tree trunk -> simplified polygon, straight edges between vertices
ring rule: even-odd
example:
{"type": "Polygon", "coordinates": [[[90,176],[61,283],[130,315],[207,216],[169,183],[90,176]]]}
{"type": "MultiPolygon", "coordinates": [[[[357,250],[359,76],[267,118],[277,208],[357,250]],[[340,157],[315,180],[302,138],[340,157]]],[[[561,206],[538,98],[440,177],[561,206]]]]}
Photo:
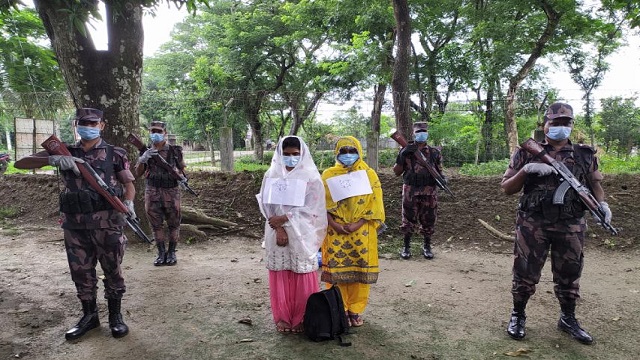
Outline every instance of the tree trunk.
{"type": "Polygon", "coordinates": [[[379,160],[378,155],[379,149],[380,127],[382,109],[384,102],[384,98],[387,87],[385,83],[379,83],[374,90],[374,94],[373,107],[371,117],[371,126],[368,139],[367,140],[367,164],[376,171],[379,169],[379,160]]]}
{"type": "Polygon", "coordinates": [[[98,51],[89,35],[84,36],[75,27],[70,16],[62,12],[56,2],[35,0],[34,3],[47,32],[71,96],[76,108],[87,107],[97,108],[103,111],[107,124],[102,135],[107,142],[128,149],[130,153],[138,154],[126,140],[127,135],[138,130],[143,50],[142,6],[139,1],[132,1],[116,15],[108,1],[105,5],[106,11],[105,20],[109,40],[108,51],[98,51]]]}
{"type": "Polygon", "coordinates": [[[493,118],[494,96],[494,90],[493,85],[490,85],[486,95],[485,106],[484,121],[482,127],[482,136],[484,144],[484,160],[487,161],[493,160],[493,118]]]}
{"type": "Polygon", "coordinates": [[[396,54],[392,83],[392,87],[394,104],[394,111],[396,118],[397,129],[408,139],[412,138],[412,128],[410,108],[410,97],[408,84],[409,70],[409,65],[411,46],[411,27],[409,10],[407,0],[393,0],[394,15],[397,29],[396,54]]]}
{"type": "Polygon", "coordinates": [[[561,19],[561,14],[554,10],[552,6],[545,1],[541,1],[539,4],[543,9],[547,18],[547,25],[535,44],[528,59],[518,72],[510,79],[506,97],[505,112],[505,130],[507,134],[507,138],[509,149],[512,154],[515,151],[519,144],[516,119],[515,120],[516,97],[516,93],[520,85],[528,75],[535,65],[538,58],[540,58],[547,43],[553,35],[561,19]]]}
{"type": "Polygon", "coordinates": [[[289,135],[297,135],[300,128],[313,112],[317,105],[324,95],[324,92],[315,92],[313,96],[309,102],[305,102],[305,107],[303,111],[298,110],[299,100],[291,98],[289,98],[291,111],[293,115],[293,122],[290,130],[289,135]]]}

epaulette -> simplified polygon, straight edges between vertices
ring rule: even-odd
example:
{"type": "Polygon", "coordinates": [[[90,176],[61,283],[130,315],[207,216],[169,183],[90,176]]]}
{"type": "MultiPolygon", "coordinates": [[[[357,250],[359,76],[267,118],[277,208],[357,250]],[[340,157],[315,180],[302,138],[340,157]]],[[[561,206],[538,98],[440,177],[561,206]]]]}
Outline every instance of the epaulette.
{"type": "Polygon", "coordinates": [[[591,146],[586,144],[578,143],[579,144],[575,144],[576,149],[585,150],[589,151],[594,154],[596,153],[596,149],[595,149],[591,146]]]}

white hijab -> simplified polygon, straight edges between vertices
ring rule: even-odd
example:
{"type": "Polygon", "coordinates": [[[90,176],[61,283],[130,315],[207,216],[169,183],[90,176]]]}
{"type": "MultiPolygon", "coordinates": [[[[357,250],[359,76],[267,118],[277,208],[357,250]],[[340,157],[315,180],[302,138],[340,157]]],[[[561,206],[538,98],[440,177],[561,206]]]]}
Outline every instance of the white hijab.
{"type": "Polygon", "coordinates": [[[300,161],[291,171],[287,170],[283,162],[282,145],[285,139],[293,136],[287,136],[280,140],[277,146],[269,169],[265,172],[260,193],[256,196],[262,213],[267,220],[272,217],[286,214],[289,220],[284,226],[289,238],[289,244],[284,247],[277,247],[275,237],[275,231],[269,227],[268,221],[265,225],[265,242],[267,268],[271,270],[290,270],[300,273],[306,273],[317,269],[317,252],[326,234],[327,222],[324,187],[320,174],[305,143],[300,137],[296,137],[300,143],[300,161]],[[263,197],[266,178],[299,179],[307,183],[304,206],[295,206],[263,203],[263,197]],[[282,256],[284,256],[284,268],[277,263],[282,263],[282,256]]]}

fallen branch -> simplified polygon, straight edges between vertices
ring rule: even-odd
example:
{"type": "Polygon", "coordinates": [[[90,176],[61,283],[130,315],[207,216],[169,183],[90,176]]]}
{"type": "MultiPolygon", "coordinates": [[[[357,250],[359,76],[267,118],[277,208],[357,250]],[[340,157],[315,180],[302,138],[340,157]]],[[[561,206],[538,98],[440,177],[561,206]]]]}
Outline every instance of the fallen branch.
{"type": "Polygon", "coordinates": [[[494,235],[500,239],[502,240],[509,241],[513,241],[515,237],[506,234],[496,229],[486,222],[480,219],[477,220],[488,230],[494,235]]]}
{"type": "Polygon", "coordinates": [[[213,225],[221,227],[233,227],[238,225],[233,222],[228,221],[221,219],[210,217],[205,214],[201,210],[185,206],[183,206],[181,210],[182,216],[182,221],[186,223],[199,224],[206,224],[213,225]]]}

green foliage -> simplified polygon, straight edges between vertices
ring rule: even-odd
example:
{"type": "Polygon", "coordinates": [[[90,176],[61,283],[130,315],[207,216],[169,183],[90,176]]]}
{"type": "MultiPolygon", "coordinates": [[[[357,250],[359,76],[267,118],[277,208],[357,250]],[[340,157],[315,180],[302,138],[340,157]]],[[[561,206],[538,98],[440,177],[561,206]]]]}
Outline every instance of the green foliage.
{"type": "Polygon", "coordinates": [[[635,106],[636,98],[630,98],[624,99],[620,97],[601,99],[602,110],[599,115],[599,119],[602,125],[601,131],[606,151],[613,150],[620,156],[625,156],[629,155],[634,147],[640,145],[640,108],[635,106]]]}
{"type": "Polygon", "coordinates": [[[509,159],[504,159],[477,164],[467,163],[462,165],[459,169],[459,173],[464,175],[473,176],[490,176],[503,175],[509,164],[509,159]]]}
{"type": "Polygon", "coordinates": [[[599,165],[601,173],[614,174],[640,174],[640,156],[633,156],[621,158],[605,154],[598,156],[599,160],[599,165]]]}
{"type": "MultiPolygon", "coordinates": [[[[33,170],[18,169],[14,167],[14,162],[10,162],[6,171],[4,174],[6,175],[11,174],[29,174],[33,172],[33,170]]],[[[52,166],[48,165],[45,166],[39,169],[45,171],[54,171],[56,168],[52,166]]]]}
{"type": "Polygon", "coordinates": [[[0,207],[0,218],[2,219],[9,218],[13,218],[19,215],[20,213],[19,209],[14,207],[0,207]]]}
{"type": "Polygon", "coordinates": [[[379,151],[378,156],[378,163],[380,167],[391,167],[395,164],[398,153],[398,149],[384,149],[379,151]]]}

